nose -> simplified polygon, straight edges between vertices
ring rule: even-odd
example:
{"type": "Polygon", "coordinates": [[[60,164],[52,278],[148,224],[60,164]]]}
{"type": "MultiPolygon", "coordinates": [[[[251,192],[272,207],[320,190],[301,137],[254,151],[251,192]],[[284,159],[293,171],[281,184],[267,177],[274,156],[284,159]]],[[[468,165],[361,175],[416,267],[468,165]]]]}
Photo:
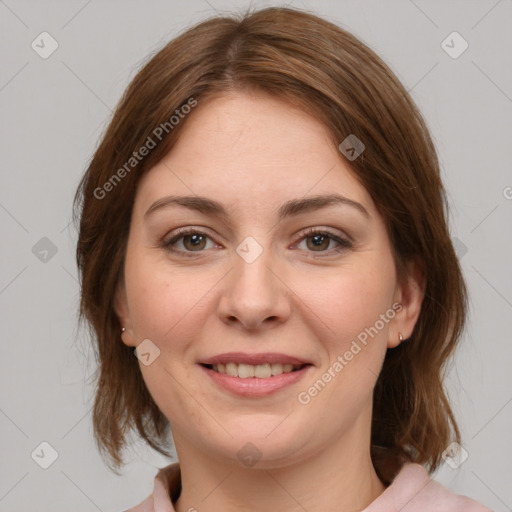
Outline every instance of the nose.
{"type": "Polygon", "coordinates": [[[233,269],[226,277],[218,307],[218,314],[222,321],[233,326],[237,325],[247,330],[267,329],[285,322],[290,314],[290,297],[291,293],[278,269],[278,265],[273,261],[269,250],[265,249],[254,261],[248,262],[235,253],[233,257],[233,269]]]}

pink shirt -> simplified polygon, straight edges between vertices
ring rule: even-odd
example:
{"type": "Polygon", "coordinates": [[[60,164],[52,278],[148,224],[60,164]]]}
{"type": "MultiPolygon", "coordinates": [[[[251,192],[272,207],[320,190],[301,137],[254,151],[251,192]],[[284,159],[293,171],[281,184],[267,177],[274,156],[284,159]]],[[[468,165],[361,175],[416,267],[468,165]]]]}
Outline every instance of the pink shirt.
{"type": "MultiPolygon", "coordinates": [[[[467,497],[454,494],[439,483],[431,479],[423,466],[412,463],[406,463],[388,488],[362,512],[492,512],[490,509],[467,497]]],[[[179,464],[175,463],[161,469],[155,477],[153,493],[137,506],[125,512],[175,512],[170,496],[178,496],[181,486],[179,464]]]]}

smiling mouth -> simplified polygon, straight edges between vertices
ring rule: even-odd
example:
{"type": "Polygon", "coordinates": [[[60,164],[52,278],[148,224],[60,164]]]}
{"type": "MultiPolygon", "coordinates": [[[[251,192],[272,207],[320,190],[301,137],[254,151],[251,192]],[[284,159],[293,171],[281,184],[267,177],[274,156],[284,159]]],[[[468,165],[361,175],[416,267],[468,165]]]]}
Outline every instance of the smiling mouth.
{"type": "Polygon", "coordinates": [[[218,373],[240,378],[244,379],[253,378],[263,379],[281,375],[287,373],[297,372],[310,364],[301,364],[297,365],[276,363],[270,363],[254,365],[246,364],[239,364],[230,362],[225,364],[203,364],[203,366],[218,373]]]}

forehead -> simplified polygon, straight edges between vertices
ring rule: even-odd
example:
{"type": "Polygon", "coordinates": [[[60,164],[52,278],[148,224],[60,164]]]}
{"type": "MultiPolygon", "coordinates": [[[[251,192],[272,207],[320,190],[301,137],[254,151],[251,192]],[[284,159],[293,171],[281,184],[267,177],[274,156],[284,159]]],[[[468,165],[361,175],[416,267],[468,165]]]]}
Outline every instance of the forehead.
{"type": "Polygon", "coordinates": [[[338,150],[325,126],[316,118],[280,99],[261,94],[232,93],[199,102],[183,127],[177,142],[170,152],[143,177],[139,185],[136,203],[146,207],[165,193],[208,195],[223,199],[228,203],[244,204],[263,207],[268,204],[304,196],[337,192],[363,203],[368,210],[373,210],[373,203],[368,193],[359,182],[345,159],[338,150]]]}

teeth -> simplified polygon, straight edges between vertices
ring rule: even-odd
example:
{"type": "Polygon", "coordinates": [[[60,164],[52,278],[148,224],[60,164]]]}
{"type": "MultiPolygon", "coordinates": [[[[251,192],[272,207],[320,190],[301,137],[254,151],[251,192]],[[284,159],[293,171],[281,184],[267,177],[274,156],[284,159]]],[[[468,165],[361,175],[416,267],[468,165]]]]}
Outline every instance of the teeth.
{"type": "Polygon", "coordinates": [[[238,377],[241,378],[250,378],[254,377],[255,373],[255,367],[251,365],[244,364],[240,364],[239,366],[238,364],[238,377]]]}
{"type": "Polygon", "coordinates": [[[267,363],[268,364],[258,365],[254,367],[254,376],[258,378],[268,378],[272,375],[271,370],[271,365],[267,363]]]}
{"type": "Polygon", "coordinates": [[[226,365],[226,373],[231,376],[236,377],[238,376],[238,365],[237,365],[233,363],[229,363],[227,364],[226,365]]]}
{"type": "Polygon", "coordinates": [[[283,373],[283,365],[278,363],[272,363],[271,366],[271,372],[273,376],[276,375],[283,373]]]}
{"type": "Polygon", "coordinates": [[[298,365],[274,363],[270,364],[268,363],[256,365],[228,363],[226,364],[217,364],[212,366],[212,369],[222,374],[226,374],[233,377],[244,378],[267,378],[285,373],[290,373],[295,369],[299,369],[303,365],[298,365]]]}

